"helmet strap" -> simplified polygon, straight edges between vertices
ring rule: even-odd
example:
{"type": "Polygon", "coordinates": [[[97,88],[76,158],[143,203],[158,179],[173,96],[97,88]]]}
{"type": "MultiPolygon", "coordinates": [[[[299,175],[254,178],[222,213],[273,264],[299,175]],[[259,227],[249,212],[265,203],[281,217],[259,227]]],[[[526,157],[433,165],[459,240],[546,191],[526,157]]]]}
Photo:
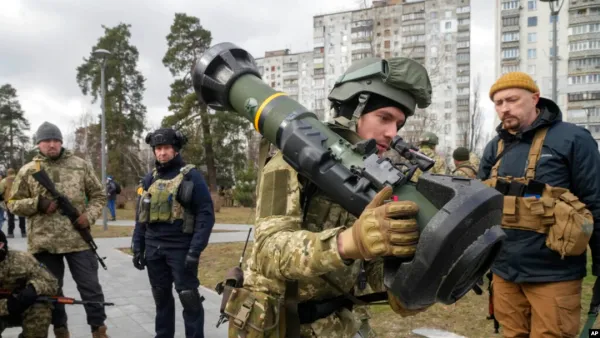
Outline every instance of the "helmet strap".
{"type": "Polygon", "coordinates": [[[356,128],[358,121],[362,114],[369,98],[371,94],[367,93],[361,93],[359,96],[358,100],[358,104],[356,108],[353,113],[352,117],[349,123],[349,128],[354,131],[356,131],[356,128]]]}

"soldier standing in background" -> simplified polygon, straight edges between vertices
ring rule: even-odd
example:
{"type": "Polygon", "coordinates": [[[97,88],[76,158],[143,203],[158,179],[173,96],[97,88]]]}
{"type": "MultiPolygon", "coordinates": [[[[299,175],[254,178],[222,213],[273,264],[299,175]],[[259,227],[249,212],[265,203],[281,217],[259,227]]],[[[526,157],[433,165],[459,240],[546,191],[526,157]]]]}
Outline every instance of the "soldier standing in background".
{"type": "Polygon", "coordinates": [[[472,178],[476,178],[478,172],[477,168],[471,164],[469,160],[470,154],[468,149],[463,147],[457,147],[453,153],[453,157],[455,168],[451,175],[472,178]]]}
{"type": "MultiPolygon", "coordinates": [[[[431,132],[425,132],[419,140],[418,145],[420,151],[425,155],[435,160],[435,164],[428,172],[435,174],[446,174],[447,168],[444,158],[443,158],[436,153],[436,147],[439,142],[437,135],[431,132]]],[[[412,182],[417,182],[419,178],[423,172],[419,169],[417,169],[411,179],[412,182]]]]}
{"type": "MultiPolygon", "coordinates": [[[[83,300],[104,302],[104,297],[98,276],[98,262],[94,253],[68,218],[59,212],[57,203],[46,189],[41,186],[31,175],[41,169],[46,171],[60,193],[64,194],[81,214],[75,226],[84,229],[95,223],[106,203],[105,189],[97,177],[90,163],[76,156],[70,151],[62,147],[62,134],[56,125],[44,121],[34,136],[40,150],[33,160],[20,169],[14,181],[8,202],[8,209],[15,214],[27,217],[30,231],[28,235],[28,250],[58,278],[61,296],[64,276],[64,260],[66,260],[77,287],[83,300]]],[[[88,304],[84,306],[87,316],[87,322],[91,327],[93,338],[107,338],[106,317],[104,306],[95,304],[88,304]]],[[[67,322],[67,316],[64,305],[56,304],[52,316],[55,336],[59,338],[69,337],[67,322]]]]}
{"type": "Polygon", "coordinates": [[[156,307],[155,330],[157,338],[172,338],[175,331],[175,302],[172,291],[173,283],[183,308],[183,316],[186,338],[204,338],[204,309],[202,304],[203,298],[199,293],[198,267],[200,255],[207,245],[215,221],[213,202],[204,178],[194,166],[185,164],[179,152],[188,141],[183,134],[170,128],[156,130],[146,136],[146,143],[152,147],[156,160],[155,169],[146,175],[142,184],[143,190],[139,200],[136,216],[136,224],[133,237],[133,266],[142,271],[146,266],[156,307]]]}
{"type": "MultiPolygon", "coordinates": [[[[3,200],[8,201],[8,196],[11,190],[15,177],[15,171],[12,167],[7,170],[7,177],[0,181],[0,193],[3,197],[3,200]]],[[[14,238],[15,219],[15,215],[8,210],[7,209],[8,223],[8,238],[14,238]]],[[[25,217],[18,216],[19,226],[21,233],[21,237],[26,237],[26,226],[25,217]]]]}

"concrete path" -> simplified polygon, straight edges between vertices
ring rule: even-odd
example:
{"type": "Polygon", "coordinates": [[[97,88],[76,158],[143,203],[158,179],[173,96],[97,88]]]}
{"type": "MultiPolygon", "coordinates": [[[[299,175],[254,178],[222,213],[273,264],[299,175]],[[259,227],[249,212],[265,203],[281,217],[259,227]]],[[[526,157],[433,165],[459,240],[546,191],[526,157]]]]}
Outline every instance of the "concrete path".
{"type": "MultiPolygon", "coordinates": [[[[100,268],[99,275],[106,301],[115,303],[115,306],[106,306],[108,333],[111,338],[143,338],[154,337],[154,326],[155,306],[153,300],[146,270],[140,271],[133,268],[130,255],[122,252],[116,248],[130,247],[131,237],[121,238],[100,238],[95,240],[99,248],[99,253],[105,260],[108,270],[100,268]]],[[[215,327],[219,315],[220,297],[211,289],[201,286],[200,291],[206,299],[203,303],[205,311],[205,337],[227,337],[227,322],[218,328],[215,327]]],[[[67,306],[67,311],[69,318],[69,327],[72,338],[91,337],[90,328],[87,324],[85,312],[82,306],[78,305],[67,306]]],[[[210,243],[246,241],[248,225],[244,225],[246,232],[212,233],[210,243]]],[[[67,266],[66,266],[64,286],[65,296],[81,299],[67,266]]],[[[176,300],[176,332],[175,337],[185,337],[181,312],[182,308],[175,291],[174,296],[176,300]]],[[[20,237],[17,231],[17,238],[9,239],[9,247],[19,250],[26,250],[26,240],[20,237]]],[[[7,330],[2,334],[2,338],[17,338],[21,328],[12,328],[7,330]]],[[[240,229],[244,227],[237,225],[231,225],[240,229]]],[[[52,332],[48,337],[54,337],[52,332]]]]}

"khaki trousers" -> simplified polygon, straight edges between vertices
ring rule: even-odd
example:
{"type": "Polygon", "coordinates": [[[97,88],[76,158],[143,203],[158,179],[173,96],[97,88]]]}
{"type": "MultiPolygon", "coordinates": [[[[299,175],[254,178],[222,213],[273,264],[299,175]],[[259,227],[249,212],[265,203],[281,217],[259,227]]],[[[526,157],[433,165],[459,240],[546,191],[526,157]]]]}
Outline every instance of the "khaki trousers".
{"type": "Polygon", "coordinates": [[[582,280],[542,283],[515,283],[507,281],[494,274],[493,279],[493,300],[495,317],[501,325],[504,338],[567,338],[576,337],[580,327],[581,303],[582,280]]]}

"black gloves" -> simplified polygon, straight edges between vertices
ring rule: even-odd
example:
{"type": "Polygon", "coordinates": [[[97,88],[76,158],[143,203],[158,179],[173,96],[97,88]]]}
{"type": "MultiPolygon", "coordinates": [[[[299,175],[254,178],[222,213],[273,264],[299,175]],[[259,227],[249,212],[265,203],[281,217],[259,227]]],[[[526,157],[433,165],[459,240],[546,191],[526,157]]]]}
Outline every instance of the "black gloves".
{"type": "Polygon", "coordinates": [[[198,267],[199,261],[199,257],[196,257],[188,253],[185,260],[185,269],[195,274],[197,274],[198,267]]]}
{"type": "Polygon", "coordinates": [[[136,269],[140,270],[144,270],[146,263],[143,252],[134,252],[133,257],[133,264],[136,269]]]}
{"type": "Polygon", "coordinates": [[[10,314],[20,314],[22,313],[36,302],[38,295],[32,284],[28,284],[25,289],[18,293],[14,294],[7,298],[7,309],[10,314]]]}

